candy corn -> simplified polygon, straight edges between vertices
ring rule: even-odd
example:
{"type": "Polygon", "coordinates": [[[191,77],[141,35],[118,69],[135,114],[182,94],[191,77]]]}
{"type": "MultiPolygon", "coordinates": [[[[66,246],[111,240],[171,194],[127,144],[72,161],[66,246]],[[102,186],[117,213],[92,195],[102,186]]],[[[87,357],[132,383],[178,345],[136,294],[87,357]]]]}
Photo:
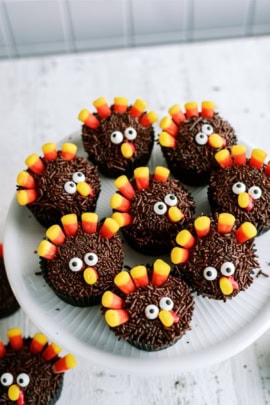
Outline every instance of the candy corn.
{"type": "Polygon", "coordinates": [[[61,347],[54,343],[50,343],[45,349],[42,353],[42,357],[47,361],[49,361],[56,357],[61,351],[62,349],[61,347]]]}
{"type": "Polygon", "coordinates": [[[160,309],[158,316],[162,324],[166,327],[170,327],[172,326],[174,322],[174,318],[172,313],[170,311],[162,309],[161,311],[160,309]]]}
{"type": "Polygon", "coordinates": [[[229,150],[225,149],[223,149],[221,150],[215,154],[215,158],[217,162],[220,166],[220,167],[224,168],[232,166],[232,159],[229,150]]]}
{"type": "Polygon", "coordinates": [[[186,120],[185,114],[182,111],[179,105],[178,104],[174,104],[176,105],[171,106],[168,111],[170,114],[175,124],[179,125],[182,122],[186,120]]]}
{"type": "Polygon", "coordinates": [[[118,224],[120,228],[131,224],[132,222],[132,217],[129,213],[115,212],[112,215],[112,217],[118,224]]]}
{"type": "Polygon", "coordinates": [[[40,157],[36,154],[32,154],[26,158],[25,162],[29,169],[36,174],[40,175],[45,169],[45,167],[43,162],[40,157]]]}
{"type": "Polygon", "coordinates": [[[213,118],[214,114],[214,111],[215,105],[212,101],[203,101],[201,105],[202,106],[201,115],[202,116],[209,119],[213,118]]]}
{"type": "Polygon", "coordinates": [[[158,118],[157,114],[153,111],[150,111],[149,113],[143,114],[139,120],[140,124],[144,126],[144,127],[148,127],[155,123],[158,119],[158,118]]]}
{"type": "Polygon", "coordinates": [[[1,340],[0,341],[0,358],[2,358],[6,355],[6,351],[5,346],[1,340]]]}
{"type": "Polygon", "coordinates": [[[124,158],[129,159],[134,155],[135,151],[135,147],[133,143],[129,142],[125,142],[121,144],[121,152],[124,158]]]}
{"type": "Polygon", "coordinates": [[[66,143],[62,145],[62,149],[61,152],[62,157],[66,160],[73,160],[75,158],[77,150],[77,146],[74,144],[70,143],[66,143]]]}
{"type": "Polygon", "coordinates": [[[130,109],[129,114],[133,116],[134,117],[140,117],[144,111],[147,107],[147,105],[145,101],[141,99],[137,99],[130,109]]]}
{"type": "Polygon", "coordinates": [[[21,205],[23,206],[29,204],[33,202],[37,199],[37,193],[35,189],[29,189],[27,190],[18,190],[16,194],[17,202],[21,205]]]}
{"type": "Polygon", "coordinates": [[[106,291],[103,295],[102,297],[102,301],[101,302],[104,307],[114,309],[122,309],[124,305],[124,300],[116,294],[110,291],[106,291]]]}
{"type": "Polygon", "coordinates": [[[233,145],[231,149],[231,153],[235,165],[245,165],[246,163],[246,147],[243,145],[233,145]]]}
{"type": "Polygon", "coordinates": [[[98,273],[95,268],[89,267],[85,269],[83,273],[83,277],[86,283],[90,285],[92,285],[96,283],[98,279],[98,273]]]}
{"type": "Polygon", "coordinates": [[[124,323],[126,323],[129,319],[128,311],[124,309],[110,309],[106,311],[105,315],[105,319],[107,323],[110,327],[115,327],[119,326],[124,323]]]}
{"type": "Polygon", "coordinates": [[[21,329],[17,328],[13,328],[15,329],[9,329],[7,332],[8,339],[11,346],[15,351],[20,350],[23,346],[23,341],[21,329]]]}
{"type": "Polygon", "coordinates": [[[98,219],[98,215],[96,213],[92,213],[86,212],[88,213],[84,213],[81,215],[81,219],[82,227],[85,233],[90,234],[95,233],[97,228],[98,219]]]}
{"type": "Polygon", "coordinates": [[[232,294],[233,290],[233,287],[231,282],[229,278],[222,276],[219,280],[219,285],[220,289],[223,294],[228,296],[232,294]]]}
{"type": "Polygon", "coordinates": [[[116,194],[113,194],[110,200],[110,205],[112,209],[115,209],[122,212],[128,212],[131,204],[129,200],[120,194],[118,193],[114,193],[116,194]]]}
{"type": "Polygon", "coordinates": [[[206,216],[202,216],[195,219],[194,224],[195,229],[198,236],[199,237],[203,237],[207,235],[209,233],[210,229],[210,218],[206,216]]]}
{"type": "Polygon", "coordinates": [[[251,155],[249,162],[249,165],[258,169],[259,169],[263,166],[265,158],[266,158],[267,154],[264,150],[258,149],[253,149],[251,155]]]}
{"type": "Polygon", "coordinates": [[[44,335],[40,333],[36,333],[32,339],[29,349],[31,353],[35,354],[40,353],[48,341],[48,338],[44,335]]]}
{"type": "Polygon", "coordinates": [[[115,284],[123,293],[128,294],[134,292],[136,289],[136,287],[130,275],[127,271],[122,271],[116,275],[114,279],[114,282],[115,284]]]}
{"type": "Polygon", "coordinates": [[[217,149],[225,146],[226,142],[224,138],[223,138],[218,134],[214,133],[216,134],[211,134],[208,138],[208,144],[213,148],[217,149]]]}
{"type": "Polygon", "coordinates": [[[101,97],[97,99],[93,102],[93,104],[97,110],[98,114],[103,118],[106,118],[111,115],[111,110],[108,104],[106,99],[103,97],[101,97]]]}
{"type": "Polygon", "coordinates": [[[142,287],[143,287],[149,284],[149,281],[146,267],[142,265],[138,265],[138,266],[133,267],[130,271],[131,276],[137,288],[142,287]]]}
{"type": "Polygon", "coordinates": [[[73,236],[77,234],[78,228],[78,222],[76,214],[67,214],[62,217],[61,220],[66,236],[73,236]]]}
{"type": "Polygon", "coordinates": [[[35,187],[35,181],[33,177],[29,172],[25,171],[22,171],[18,174],[17,179],[17,183],[18,185],[27,189],[34,189],[35,187]]]}
{"type": "Polygon", "coordinates": [[[270,163],[268,163],[266,167],[265,172],[266,176],[270,177],[270,163]]]}
{"type": "Polygon", "coordinates": [[[99,120],[91,113],[86,109],[82,109],[84,110],[81,110],[78,116],[78,119],[84,123],[87,126],[92,129],[96,129],[100,124],[99,120]]]}
{"type": "Polygon", "coordinates": [[[55,224],[56,225],[53,225],[47,229],[46,234],[47,238],[56,245],[61,245],[64,243],[65,239],[65,235],[62,230],[62,229],[59,225],[55,224]]]}
{"type": "Polygon", "coordinates": [[[232,214],[226,213],[221,213],[220,215],[219,213],[218,220],[217,229],[220,234],[226,234],[230,233],[233,227],[235,222],[235,218],[232,214]]]}
{"type": "Polygon", "coordinates": [[[76,187],[76,188],[78,192],[82,197],[93,196],[94,194],[92,188],[88,183],[84,182],[79,182],[76,187]]]}
{"type": "Polygon", "coordinates": [[[3,245],[4,244],[0,243],[0,258],[3,258],[3,245]]]}
{"type": "Polygon", "coordinates": [[[57,253],[57,247],[53,244],[46,240],[42,240],[39,245],[38,248],[37,252],[39,256],[44,258],[48,260],[53,260],[55,256],[57,253]]]}
{"type": "Polygon", "coordinates": [[[77,363],[76,358],[71,354],[67,354],[67,355],[57,360],[53,365],[53,371],[56,373],[61,373],[66,371],[70,369],[75,367],[77,363]]]}
{"type": "Polygon", "coordinates": [[[123,97],[115,97],[114,100],[114,111],[118,113],[123,113],[127,111],[128,105],[128,99],[123,97]]]}
{"type": "Polygon", "coordinates": [[[238,203],[239,207],[245,209],[247,211],[253,210],[252,209],[254,204],[253,203],[253,199],[247,192],[243,192],[238,195],[238,203]]]}
{"type": "Polygon", "coordinates": [[[172,207],[170,207],[168,211],[168,219],[172,222],[178,222],[184,218],[184,214],[183,213],[178,207],[174,206],[172,207]]]}
{"type": "Polygon", "coordinates": [[[134,170],[134,176],[136,184],[138,190],[142,190],[148,188],[149,184],[149,178],[150,180],[149,172],[149,168],[147,167],[139,167],[134,170]]]}
{"type": "Polygon", "coordinates": [[[56,159],[57,155],[57,148],[55,143],[47,143],[42,146],[42,150],[44,155],[45,160],[50,161],[56,159]]]}
{"type": "Polygon", "coordinates": [[[135,191],[132,185],[128,179],[127,176],[123,175],[119,177],[114,181],[115,188],[116,187],[118,189],[123,196],[130,200],[135,196],[135,191]]]}
{"type": "Polygon", "coordinates": [[[161,132],[159,135],[159,141],[160,145],[164,147],[175,148],[176,146],[176,141],[175,137],[171,135],[166,132],[161,132]]]}
{"type": "Polygon", "coordinates": [[[196,117],[199,115],[198,111],[198,107],[196,102],[190,101],[192,102],[188,102],[185,104],[186,116],[187,118],[196,117]]]}
{"type": "Polygon", "coordinates": [[[193,247],[195,243],[195,239],[191,233],[187,230],[182,230],[177,234],[176,239],[177,244],[185,248],[185,249],[189,249],[193,247]]]}
{"type": "Polygon", "coordinates": [[[256,236],[257,235],[257,231],[255,227],[252,223],[248,222],[244,222],[235,232],[235,234],[236,238],[239,243],[243,243],[256,236]]]}
{"type": "Polygon", "coordinates": [[[162,182],[166,182],[168,179],[170,174],[170,170],[168,168],[160,166],[157,166],[154,171],[154,180],[156,180],[162,182]]]}
{"type": "Polygon", "coordinates": [[[154,285],[159,287],[160,286],[164,284],[167,280],[171,269],[169,265],[161,259],[157,259],[154,263],[153,265],[153,269],[152,280],[151,280],[154,285]]]}
{"type": "Polygon", "coordinates": [[[160,124],[161,129],[171,135],[175,137],[177,135],[178,131],[178,127],[170,117],[165,116],[161,121],[160,124]]]}
{"type": "Polygon", "coordinates": [[[174,247],[172,250],[170,255],[172,263],[175,264],[179,264],[183,263],[187,261],[189,256],[189,250],[185,248],[179,247],[174,247]]]}
{"type": "Polygon", "coordinates": [[[117,232],[119,229],[119,224],[112,218],[106,218],[101,227],[99,233],[101,237],[109,239],[113,237],[117,232]]]}

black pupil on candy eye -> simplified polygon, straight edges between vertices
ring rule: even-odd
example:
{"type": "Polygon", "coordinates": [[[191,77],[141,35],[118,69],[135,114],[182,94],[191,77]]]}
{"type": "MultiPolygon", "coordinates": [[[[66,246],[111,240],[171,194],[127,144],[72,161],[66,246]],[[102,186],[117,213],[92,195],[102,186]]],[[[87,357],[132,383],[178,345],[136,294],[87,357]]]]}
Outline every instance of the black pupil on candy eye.
{"type": "Polygon", "coordinates": [[[23,378],[19,378],[18,381],[18,383],[23,383],[24,382],[23,378]]]}
{"type": "Polygon", "coordinates": [[[4,378],[2,379],[3,383],[7,383],[7,378],[4,378]]]}
{"type": "Polygon", "coordinates": [[[255,194],[258,194],[258,192],[259,194],[258,189],[256,189],[252,192],[255,194]]]}
{"type": "Polygon", "coordinates": [[[153,308],[152,309],[151,308],[149,312],[152,314],[155,312],[153,308]]]}
{"type": "Polygon", "coordinates": [[[237,184],[237,188],[241,188],[242,185],[239,183],[237,184]]]}
{"type": "Polygon", "coordinates": [[[166,304],[169,305],[170,305],[170,300],[168,300],[170,299],[166,300],[166,304]]]}
{"type": "Polygon", "coordinates": [[[90,254],[89,256],[88,254],[88,259],[91,260],[95,259],[94,258],[94,256],[90,254]]]}
{"type": "Polygon", "coordinates": [[[74,185],[76,184],[70,183],[70,187],[72,187],[72,188],[76,186],[74,185]]]}
{"type": "Polygon", "coordinates": [[[175,200],[175,196],[172,195],[168,198],[170,198],[170,200],[174,201],[175,200]]]}
{"type": "Polygon", "coordinates": [[[207,271],[206,275],[209,277],[213,274],[212,273],[211,271],[207,271]]]}
{"type": "Polygon", "coordinates": [[[130,134],[133,134],[133,130],[129,129],[131,130],[128,130],[129,135],[130,134]]]}
{"type": "Polygon", "coordinates": [[[72,267],[76,267],[77,264],[74,260],[71,264],[72,267]]]}
{"type": "Polygon", "coordinates": [[[163,209],[163,205],[161,204],[159,204],[158,207],[161,211],[163,209]]]}

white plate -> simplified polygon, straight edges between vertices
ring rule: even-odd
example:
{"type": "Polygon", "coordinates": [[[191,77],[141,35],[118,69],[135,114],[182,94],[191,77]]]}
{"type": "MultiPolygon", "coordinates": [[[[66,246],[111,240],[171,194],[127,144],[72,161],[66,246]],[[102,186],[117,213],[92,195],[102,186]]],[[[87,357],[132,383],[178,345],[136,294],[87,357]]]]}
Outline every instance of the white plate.
{"type": "MultiPolygon", "coordinates": [[[[14,197],[9,210],[6,223],[4,241],[4,258],[10,283],[21,306],[39,329],[45,333],[48,337],[76,355],[105,368],[142,375],[171,373],[208,365],[228,358],[247,347],[270,327],[270,278],[258,277],[246,292],[242,292],[234,299],[225,303],[195,296],[195,308],[191,330],[179,341],[168,349],[152,353],[141,351],[122,341],[119,341],[109,329],[102,317],[98,306],[91,308],[79,308],[68,305],[61,301],[48,286],[41,276],[36,274],[39,270],[39,261],[36,252],[39,243],[45,234],[45,229],[40,226],[25,207],[19,206],[14,197]]],[[[97,209],[100,218],[111,215],[109,200],[115,189],[112,180],[103,178],[102,190],[97,209]]],[[[261,267],[265,273],[270,273],[269,233],[258,238],[256,242],[261,267]]],[[[196,201],[197,207],[197,215],[203,213],[208,214],[209,210],[205,188],[190,189],[196,201]]],[[[137,264],[154,262],[154,258],[140,255],[125,245],[125,264],[132,266],[137,264]]],[[[157,144],[150,162],[150,170],[164,162],[157,144]]],[[[79,134],[74,134],[63,140],[78,144],[78,153],[85,156],[79,134]]]]}

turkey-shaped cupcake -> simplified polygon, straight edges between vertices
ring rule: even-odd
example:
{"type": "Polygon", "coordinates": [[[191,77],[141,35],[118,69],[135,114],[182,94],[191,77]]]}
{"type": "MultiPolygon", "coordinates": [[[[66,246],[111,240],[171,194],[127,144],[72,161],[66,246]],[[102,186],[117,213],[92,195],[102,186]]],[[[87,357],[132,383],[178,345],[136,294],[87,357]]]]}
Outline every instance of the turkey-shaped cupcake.
{"type": "Polygon", "coordinates": [[[54,405],[61,395],[64,378],[64,373],[68,370],[76,366],[76,359],[71,353],[59,358],[61,348],[54,343],[50,343],[45,335],[38,333],[31,337],[23,337],[20,328],[9,329],[7,333],[9,341],[6,345],[0,340],[0,403],[7,405],[54,405]]]}
{"type": "Polygon", "coordinates": [[[0,243],[0,319],[8,316],[13,314],[14,313],[19,309],[19,305],[14,295],[8,280],[3,256],[3,245],[4,244],[0,243]]]}
{"type": "Polygon", "coordinates": [[[140,167],[135,169],[133,178],[129,179],[124,175],[117,178],[114,183],[118,190],[112,197],[110,203],[114,212],[112,216],[119,224],[128,243],[138,251],[146,254],[159,256],[164,253],[168,253],[172,247],[172,243],[178,231],[185,227],[187,223],[194,218],[195,204],[191,195],[178,181],[169,178],[170,170],[161,166],[157,166],[151,175],[148,167],[140,167]]]}
{"type": "Polygon", "coordinates": [[[85,151],[88,153],[89,160],[98,166],[101,173],[108,177],[115,178],[122,174],[130,175],[135,167],[147,164],[153,148],[154,140],[154,129],[152,124],[157,120],[157,116],[154,111],[146,112],[147,105],[144,100],[138,99],[132,105],[128,105],[128,100],[123,97],[115,97],[113,105],[109,106],[106,99],[103,96],[93,102],[97,112],[92,113],[85,109],[80,112],[78,118],[83,122],[82,131],[82,139],[85,151]]]}
{"type": "Polygon", "coordinates": [[[221,213],[212,218],[203,215],[196,218],[193,225],[186,229],[179,232],[176,238],[176,245],[171,252],[171,261],[175,266],[174,273],[184,279],[190,287],[199,294],[211,298],[225,301],[234,297],[240,292],[248,288],[254,280],[254,270],[260,267],[254,250],[254,238],[257,232],[253,224],[249,222],[245,222],[236,229],[235,222],[235,217],[229,213],[221,213]]]}
{"type": "Polygon", "coordinates": [[[200,113],[196,102],[189,102],[185,104],[185,112],[182,111],[179,105],[174,105],[169,109],[170,117],[166,116],[161,120],[160,125],[162,131],[159,135],[159,143],[168,166],[175,177],[181,180],[185,184],[193,186],[202,186],[208,183],[210,171],[217,165],[214,156],[217,151],[226,146],[230,146],[236,143],[236,137],[235,132],[231,125],[220,116],[214,109],[214,103],[211,101],[203,101],[200,113]]]}
{"type": "Polygon", "coordinates": [[[38,248],[38,254],[40,257],[40,264],[43,275],[48,284],[57,295],[64,301],[72,305],[82,307],[94,305],[100,303],[102,294],[112,285],[115,274],[121,270],[123,262],[123,253],[122,242],[120,238],[117,234],[119,227],[116,221],[111,218],[107,218],[99,223],[97,213],[83,213],[80,221],[75,214],[70,214],[66,215],[61,218],[62,226],[55,224],[48,228],[46,232],[46,239],[42,240],[38,248]]]}
{"type": "Polygon", "coordinates": [[[190,323],[193,315],[194,303],[193,298],[186,283],[175,277],[170,274],[170,265],[161,259],[157,259],[152,265],[139,265],[131,268],[130,272],[122,271],[116,275],[114,281],[116,288],[111,291],[105,292],[102,298],[103,311],[106,322],[117,337],[126,341],[139,349],[149,351],[155,351],[167,348],[177,342],[190,328],[190,323]]]}
{"type": "Polygon", "coordinates": [[[270,163],[264,164],[267,155],[265,151],[261,149],[252,149],[250,158],[247,158],[246,147],[243,145],[234,145],[230,151],[226,149],[219,151],[216,155],[216,159],[219,164],[220,168],[212,172],[209,183],[208,194],[210,204],[213,211],[216,212],[228,211],[234,215],[239,222],[248,221],[252,222],[256,227],[259,235],[268,230],[270,226],[270,163]]]}
{"type": "Polygon", "coordinates": [[[59,223],[62,216],[69,213],[75,213],[79,216],[82,212],[95,211],[97,201],[100,191],[100,180],[97,167],[90,164],[87,159],[76,155],[77,151],[77,145],[70,143],[64,143],[61,150],[58,151],[54,143],[46,143],[41,147],[45,156],[41,157],[36,154],[32,154],[28,156],[25,162],[28,168],[20,172],[17,177],[17,200],[20,205],[26,206],[30,210],[41,225],[47,227],[55,223],[59,223]]]}

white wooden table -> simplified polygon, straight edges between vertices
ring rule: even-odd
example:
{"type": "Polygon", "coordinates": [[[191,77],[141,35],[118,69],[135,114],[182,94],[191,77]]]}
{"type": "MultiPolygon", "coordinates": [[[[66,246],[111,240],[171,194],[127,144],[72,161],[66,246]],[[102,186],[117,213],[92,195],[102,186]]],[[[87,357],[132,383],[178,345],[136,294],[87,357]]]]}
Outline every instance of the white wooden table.
{"type": "MultiPolygon", "coordinates": [[[[17,173],[21,170],[25,157],[31,153],[39,151],[44,142],[61,140],[64,136],[79,129],[80,125],[76,116],[82,107],[92,109],[92,101],[102,95],[111,102],[116,95],[126,96],[132,102],[138,97],[145,99],[149,108],[156,111],[160,118],[167,114],[168,107],[175,103],[183,104],[190,100],[212,99],[216,102],[217,108],[234,126],[239,136],[270,152],[270,37],[256,38],[123,50],[4,61],[0,61],[0,190],[0,239],[3,240],[4,224],[10,201],[14,194],[17,173]]],[[[218,364],[175,375],[141,377],[121,374],[101,368],[97,365],[87,364],[80,358],[78,368],[66,374],[64,389],[58,405],[88,404],[103,405],[125,404],[148,405],[160,404],[175,405],[199,404],[208,405],[261,405],[270,403],[270,330],[249,347],[234,357],[218,364]]],[[[0,338],[4,339],[7,328],[19,326],[27,333],[32,333],[37,329],[21,309],[15,315],[0,321],[0,338]]]]}

